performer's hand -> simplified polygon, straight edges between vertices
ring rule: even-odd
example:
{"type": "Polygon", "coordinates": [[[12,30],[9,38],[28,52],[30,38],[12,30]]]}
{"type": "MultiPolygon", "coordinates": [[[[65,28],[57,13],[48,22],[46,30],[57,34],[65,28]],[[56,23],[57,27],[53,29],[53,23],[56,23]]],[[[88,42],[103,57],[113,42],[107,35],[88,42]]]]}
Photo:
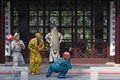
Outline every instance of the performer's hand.
{"type": "Polygon", "coordinates": [[[52,44],[50,44],[50,47],[52,47],[52,44]]]}
{"type": "Polygon", "coordinates": [[[40,51],[43,51],[43,49],[41,48],[37,49],[40,51]]]}
{"type": "Polygon", "coordinates": [[[34,50],[31,51],[34,53],[36,53],[36,51],[34,50]]]}
{"type": "Polygon", "coordinates": [[[19,44],[21,45],[23,49],[25,48],[23,44],[19,44]]]}
{"type": "Polygon", "coordinates": [[[16,45],[23,46],[21,45],[23,44],[19,43],[16,45]]]}
{"type": "Polygon", "coordinates": [[[62,39],[61,39],[59,43],[63,42],[62,41],[62,39]]]}
{"type": "Polygon", "coordinates": [[[20,42],[17,42],[17,45],[20,45],[20,42]]]}

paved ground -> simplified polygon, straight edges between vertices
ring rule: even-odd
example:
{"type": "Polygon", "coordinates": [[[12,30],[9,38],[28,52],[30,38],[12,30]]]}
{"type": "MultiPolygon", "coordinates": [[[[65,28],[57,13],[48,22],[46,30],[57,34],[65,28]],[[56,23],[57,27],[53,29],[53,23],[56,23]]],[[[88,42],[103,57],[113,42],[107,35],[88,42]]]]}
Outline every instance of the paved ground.
{"type": "MultiPolygon", "coordinates": [[[[29,80],[90,80],[90,67],[93,66],[114,66],[112,65],[90,65],[92,64],[88,65],[90,64],[86,65],[81,65],[83,64],[79,65],[73,65],[73,68],[70,70],[69,70],[68,74],[67,74],[65,79],[58,79],[57,77],[57,73],[54,73],[51,75],[52,76],[47,78],[45,75],[46,72],[48,68],[48,64],[42,64],[40,74],[38,75],[33,75],[35,76],[29,75],[29,80]]],[[[113,74],[109,73],[111,74],[99,74],[99,80],[120,80],[120,74],[113,74]]],[[[0,80],[20,80],[20,76],[16,77],[12,76],[12,74],[6,74],[2,72],[0,72],[0,80]]],[[[2,66],[4,66],[3,64],[2,66]]]]}

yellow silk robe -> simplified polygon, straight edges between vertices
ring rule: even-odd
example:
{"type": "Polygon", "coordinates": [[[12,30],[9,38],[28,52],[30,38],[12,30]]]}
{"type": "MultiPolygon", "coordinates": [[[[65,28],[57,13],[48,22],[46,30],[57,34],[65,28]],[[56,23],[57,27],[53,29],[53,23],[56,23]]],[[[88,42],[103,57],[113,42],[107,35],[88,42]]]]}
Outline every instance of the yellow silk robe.
{"type": "Polygon", "coordinates": [[[42,62],[40,51],[37,49],[42,48],[43,49],[45,45],[44,46],[44,41],[42,40],[38,43],[36,38],[34,38],[30,40],[28,46],[29,51],[30,49],[30,72],[33,74],[38,74],[40,70],[40,66],[42,62]],[[33,53],[33,51],[34,51],[34,52],[33,53]]]}

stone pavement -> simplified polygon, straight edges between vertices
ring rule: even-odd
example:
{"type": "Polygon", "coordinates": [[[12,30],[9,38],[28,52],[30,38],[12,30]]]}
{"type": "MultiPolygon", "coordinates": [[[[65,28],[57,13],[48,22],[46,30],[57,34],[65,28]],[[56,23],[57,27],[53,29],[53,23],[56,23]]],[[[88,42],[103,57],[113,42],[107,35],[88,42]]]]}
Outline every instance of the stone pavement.
{"type": "MultiPolygon", "coordinates": [[[[70,70],[69,71],[67,75],[66,74],[66,78],[62,79],[57,78],[57,73],[54,73],[50,76],[52,77],[46,77],[45,74],[48,68],[49,64],[42,64],[41,67],[40,74],[38,75],[34,75],[34,76],[29,74],[29,80],[90,80],[90,67],[93,66],[99,66],[97,67],[104,66],[115,66],[111,64],[107,65],[109,64],[105,65],[107,64],[103,65],[105,64],[96,64],[98,65],[94,64],[83,64],[73,65],[73,68],[70,70]]],[[[117,73],[113,74],[109,73],[105,74],[107,73],[101,73],[103,74],[99,74],[99,80],[120,80],[120,74],[117,73]]],[[[20,80],[20,76],[14,77],[15,76],[11,76],[13,75],[9,73],[5,73],[1,71],[0,72],[0,80],[20,80]]],[[[0,66],[4,66],[5,65],[0,65],[0,66]]],[[[27,64],[26,66],[28,66],[27,64]]]]}

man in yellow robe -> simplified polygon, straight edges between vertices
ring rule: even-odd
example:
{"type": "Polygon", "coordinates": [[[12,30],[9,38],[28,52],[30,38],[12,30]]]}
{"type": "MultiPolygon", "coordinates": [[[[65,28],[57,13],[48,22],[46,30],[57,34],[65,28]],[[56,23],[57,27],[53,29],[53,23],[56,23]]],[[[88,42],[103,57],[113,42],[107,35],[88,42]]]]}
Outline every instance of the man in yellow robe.
{"type": "Polygon", "coordinates": [[[44,46],[44,41],[43,41],[40,33],[35,33],[35,38],[33,38],[29,41],[28,48],[30,51],[30,71],[32,75],[37,74],[39,74],[40,68],[40,64],[41,66],[42,61],[40,53],[44,48],[45,44],[44,46]]]}

